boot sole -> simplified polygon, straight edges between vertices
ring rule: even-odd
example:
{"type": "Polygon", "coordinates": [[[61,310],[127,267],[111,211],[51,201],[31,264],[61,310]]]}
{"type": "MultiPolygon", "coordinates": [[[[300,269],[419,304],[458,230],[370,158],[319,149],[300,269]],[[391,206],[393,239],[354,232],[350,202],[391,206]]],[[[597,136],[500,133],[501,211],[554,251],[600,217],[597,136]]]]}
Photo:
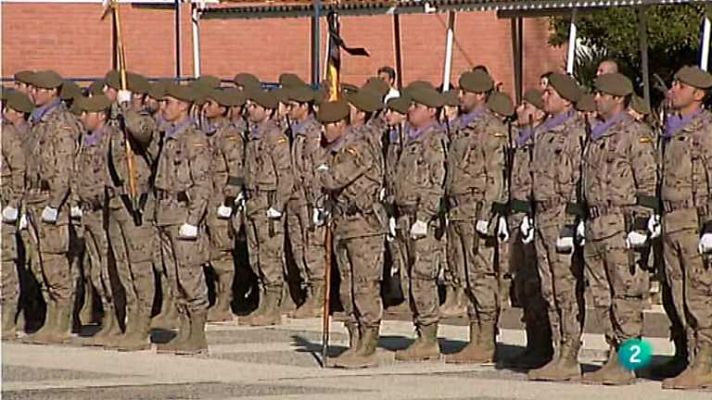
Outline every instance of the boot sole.
{"type": "Polygon", "coordinates": [[[436,355],[423,357],[415,358],[405,358],[407,359],[399,358],[396,354],[395,360],[397,361],[410,362],[431,361],[438,360],[440,359],[440,355],[436,355]]]}
{"type": "Polygon", "coordinates": [[[554,382],[563,382],[576,381],[580,381],[580,376],[572,376],[570,377],[559,378],[545,377],[529,377],[527,378],[531,381],[535,381],[554,382]]]}
{"type": "Polygon", "coordinates": [[[174,352],[175,355],[186,356],[194,356],[207,355],[208,353],[208,349],[200,349],[202,350],[191,351],[179,350],[174,352]]]}
{"type": "Polygon", "coordinates": [[[493,359],[487,360],[459,360],[447,359],[446,357],[445,362],[448,364],[467,364],[488,365],[494,365],[495,363],[493,359]]]}

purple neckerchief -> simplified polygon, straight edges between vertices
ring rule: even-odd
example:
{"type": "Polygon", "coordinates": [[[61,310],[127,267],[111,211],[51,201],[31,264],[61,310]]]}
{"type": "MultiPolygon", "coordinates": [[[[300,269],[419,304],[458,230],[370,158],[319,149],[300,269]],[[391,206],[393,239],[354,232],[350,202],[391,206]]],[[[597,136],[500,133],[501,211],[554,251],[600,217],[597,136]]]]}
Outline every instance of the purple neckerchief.
{"type": "Polygon", "coordinates": [[[411,142],[418,139],[423,133],[429,130],[433,127],[437,127],[437,122],[429,124],[428,125],[422,128],[418,129],[414,129],[412,128],[408,130],[408,142],[411,142]]]}
{"type": "Polygon", "coordinates": [[[31,113],[30,120],[34,125],[41,121],[43,117],[56,108],[61,104],[61,99],[58,98],[43,106],[37,108],[31,113]]]}
{"type": "Polygon", "coordinates": [[[262,129],[264,125],[268,123],[269,119],[267,119],[260,123],[252,123],[250,127],[250,139],[254,140],[256,139],[260,139],[262,136],[262,129]]]}
{"type": "Polygon", "coordinates": [[[168,138],[174,139],[181,133],[195,123],[192,118],[186,118],[183,122],[177,125],[172,124],[167,127],[165,133],[165,137],[168,138]]]}
{"type": "Polygon", "coordinates": [[[461,128],[467,127],[469,124],[478,118],[483,115],[487,107],[481,106],[470,112],[459,117],[459,123],[458,127],[461,128]]]}
{"type": "Polygon", "coordinates": [[[670,138],[683,129],[693,121],[696,117],[702,113],[703,109],[701,108],[694,113],[686,117],[682,117],[678,115],[671,116],[667,118],[665,129],[663,137],[670,138]]]}
{"type": "Polygon", "coordinates": [[[400,133],[398,128],[394,127],[389,130],[389,143],[393,144],[397,144],[400,143],[400,133]]]}
{"type": "Polygon", "coordinates": [[[97,129],[93,131],[88,135],[84,135],[84,146],[94,146],[98,144],[101,140],[105,131],[105,125],[104,127],[97,129]]]}
{"type": "Polygon", "coordinates": [[[604,136],[607,131],[613,126],[617,124],[628,116],[628,112],[624,111],[617,114],[610,119],[597,124],[591,129],[591,133],[590,140],[596,140],[604,136]]]}
{"type": "Polygon", "coordinates": [[[217,121],[213,123],[206,119],[204,123],[203,132],[204,132],[209,136],[214,134],[222,127],[226,125],[225,121],[224,119],[220,119],[217,121]]]}
{"type": "Polygon", "coordinates": [[[540,126],[539,131],[543,132],[551,130],[563,124],[576,115],[576,111],[572,110],[549,118],[540,126]]]}
{"type": "Polygon", "coordinates": [[[342,135],[342,136],[333,142],[327,144],[327,147],[330,152],[335,153],[339,151],[343,146],[346,140],[345,139],[345,135],[342,135]]]}
{"type": "Polygon", "coordinates": [[[301,122],[296,122],[292,121],[291,126],[291,128],[293,135],[296,135],[304,132],[301,131],[307,126],[311,119],[311,115],[301,122]]]}
{"type": "Polygon", "coordinates": [[[517,147],[522,147],[528,143],[535,133],[536,129],[530,126],[528,126],[521,130],[520,129],[519,135],[516,139],[515,142],[517,147]]]}

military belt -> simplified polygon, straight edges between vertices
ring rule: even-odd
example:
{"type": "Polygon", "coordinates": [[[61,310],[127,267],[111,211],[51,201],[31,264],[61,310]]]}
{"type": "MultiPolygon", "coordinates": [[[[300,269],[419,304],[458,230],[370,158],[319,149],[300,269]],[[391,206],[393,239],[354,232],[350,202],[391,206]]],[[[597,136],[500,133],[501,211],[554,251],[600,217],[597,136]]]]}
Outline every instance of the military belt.
{"type": "Polygon", "coordinates": [[[562,207],[566,203],[561,199],[549,199],[547,200],[539,201],[535,201],[535,212],[545,212],[554,209],[562,207]]]}
{"type": "Polygon", "coordinates": [[[598,205],[600,206],[593,206],[588,208],[588,216],[590,220],[596,219],[603,216],[612,214],[617,213],[622,213],[622,207],[620,206],[598,205]]]}
{"type": "Polygon", "coordinates": [[[471,193],[467,193],[452,195],[448,197],[448,202],[450,207],[456,207],[461,206],[467,204],[474,204],[479,203],[483,201],[482,195],[474,192],[469,192],[471,193]]]}
{"type": "Polygon", "coordinates": [[[156,196],[158,200],[177,200],[178,202],[187,203],[190,201],[188,194],[184,191],[176,192],[170,192],[162,190],[156,190],[156,196]]]}
{"type": "Polygon", "coordinates": [[[684,209],[695,208],[693,199],[688,199],[680,201],[671,201],[663,200],[663,209],[665,213],[670,213],[679,210],[684,209]]]}
{"type": "Polygon", "coordinates": [[[98,211],[103,209],[104,203],[102,199],[96,198],[88,201],[82,201],[81,204],[81,209],[84,211],[98,211]]]}

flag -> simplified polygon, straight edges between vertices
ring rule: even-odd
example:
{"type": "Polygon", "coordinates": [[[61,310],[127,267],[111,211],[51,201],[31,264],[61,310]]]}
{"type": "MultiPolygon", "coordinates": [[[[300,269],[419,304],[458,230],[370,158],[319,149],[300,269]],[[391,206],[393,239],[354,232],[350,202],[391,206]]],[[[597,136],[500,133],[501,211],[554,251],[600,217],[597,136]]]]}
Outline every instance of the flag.
{"type": "Polygon", "coordinates": [[[113,7],[114,5],[114,1],[116,0],[102,0],[102,9],[101,20],[103,20],[113,7]]]}
{"type": "Polygon", "coordinates": [[[338,15],[334,12],[330,12],[327,16],[329,40],[328,43],[328,59],[326,69],[326,80],[329,88],[328,97],[328,101],[335,101],[339,99],[340,93],[340,69],[341,65],[340,50],[342,49],[350,55],[357,56],[370,56],[365,48],[351,48],[346,45],[340,34],[340,23],[338,19],[338,15]]]}

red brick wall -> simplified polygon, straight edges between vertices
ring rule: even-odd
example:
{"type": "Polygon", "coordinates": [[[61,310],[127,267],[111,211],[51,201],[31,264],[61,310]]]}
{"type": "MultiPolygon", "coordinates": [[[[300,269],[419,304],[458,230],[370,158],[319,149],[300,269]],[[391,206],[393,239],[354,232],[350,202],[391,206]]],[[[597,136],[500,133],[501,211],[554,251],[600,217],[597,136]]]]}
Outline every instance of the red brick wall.
{"type": "MultiPolygon", "coordinates": [[[[111,18],[100,21],[101,4],[43,4],[2,3],[2,76],[7,77],[21,69],[53,68],[65,76],[78,77],[97,77],[111,67],[111,18]]],[[[207,19],[201,21],[201,73],[230,78],[238,71],[253,72],[266,81],[274,81],[282,71],[292,71],[308,79],[310,67],[310,21],[306,18],[296,19],[223,20],[207,19]]],[[[508,92],[513,87],[512,56],[509,20],[498,20],[492,12],[471,12],[457,14],[452,78],[455,82],[459,74],[477,64],[485,64],[508,92]]],[[[155,9],[123,5],[121,14],[128,68],[150,76],[172,76],[175,70],[174,14],[172,9],[155,9]]],[[[427,79],[438,85],[442,80],[443,62],[447,14],[401,15],[401,35],[404,82],[420,79],[427,79]]],[[[350,46],[366,47],[372,55],[368,58],[342,56],[344,81],[360,84],[382,65],[395,65],[393,16],[352,17],[342,17],[342,35],[350,46]]],[[[547,70],[561,68],[566,50],[547,46],[548,29],[546,19],[525,20],[524,59],[525,87],[536,83],[538,76],[547,70]]],[[[182,69],[184,77],[192,75],[193,69],[190,6],[184,5],[182,22],[182,69]]],[[[322,24],[322,61],[326,26],[322,24]]]]}

